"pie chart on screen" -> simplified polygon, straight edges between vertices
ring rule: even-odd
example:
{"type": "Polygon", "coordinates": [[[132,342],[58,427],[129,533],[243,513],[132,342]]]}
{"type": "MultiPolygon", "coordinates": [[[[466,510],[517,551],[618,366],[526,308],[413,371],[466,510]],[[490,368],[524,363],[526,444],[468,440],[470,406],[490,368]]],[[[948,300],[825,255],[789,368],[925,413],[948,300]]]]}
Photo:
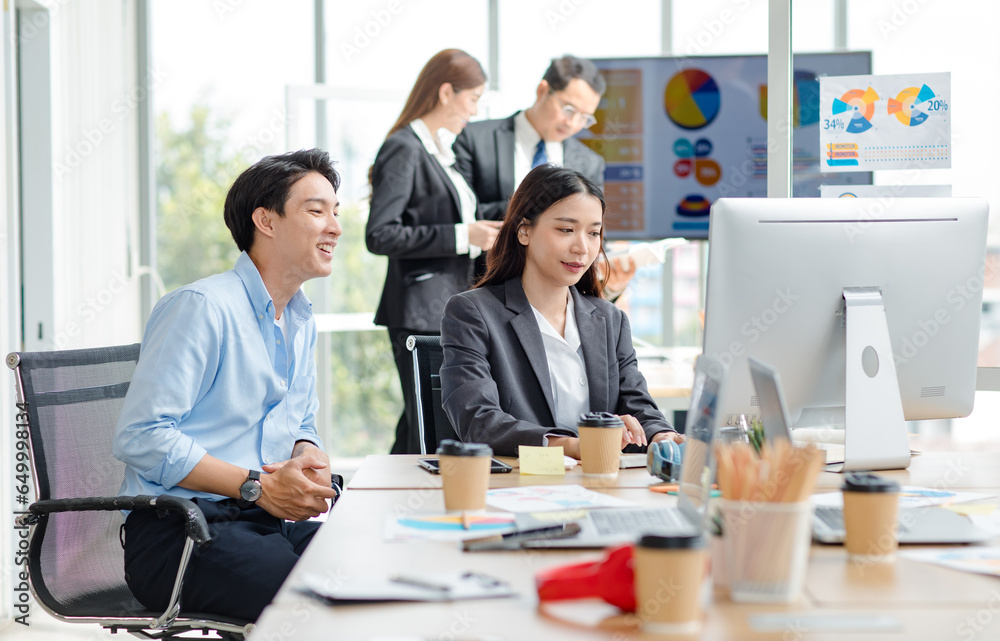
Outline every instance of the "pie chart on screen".
{"type": "Polygon", "coordinates": [[[711,123],[718,115],[721,103],[719,87],[710,75],[699,69],[691,68],[680,71],[669,80],[665,89],[664,103],[667,116],[676,126],[690,130],[699,129],[711,123]]]}

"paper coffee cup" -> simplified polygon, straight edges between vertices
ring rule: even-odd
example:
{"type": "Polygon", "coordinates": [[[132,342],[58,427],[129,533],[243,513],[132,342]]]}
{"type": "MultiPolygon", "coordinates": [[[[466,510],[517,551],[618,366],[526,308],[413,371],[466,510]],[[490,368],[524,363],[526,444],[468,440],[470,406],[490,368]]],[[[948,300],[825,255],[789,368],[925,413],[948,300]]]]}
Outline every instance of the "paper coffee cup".
{"type": "Polygon", "coordinates": [[[437,451],[443,485],[445,508],[449,511],[483,510],[486,506],[486,496],[489,485],[492,450],[488,445],[477,443],[467,443],[446,439],[441,442],[437,451]]]}
{"type": "Polygon", "coordinates": [[[842,488],[844,506],[845,544],[849,557],[857,561],[880,562],[893,560],[898,544],[897,530],[898,526],[898,499],[900,487],[897,482],[868,473],[855,473],[846,475],[842,488]]]}
{"type": "Polygon", "coordinates": [[[702,614],[700,601],[701,585],[705,575],[706,559],[703,539],[697,534],[678,536],[648,534],[641,537],[634,550],[633,564],[637,614],[642,622],[643,631],[655,634],[688,634],[697,632],[701,627],[702,614]]]}
{"type": "Polygon", "coordinates": [[[618,416],[607,412],[590,412],[580,416],[578,428],[583,474],[588,477],[613,478],[618,476],[621,449],[623,422],[618,416]]]}

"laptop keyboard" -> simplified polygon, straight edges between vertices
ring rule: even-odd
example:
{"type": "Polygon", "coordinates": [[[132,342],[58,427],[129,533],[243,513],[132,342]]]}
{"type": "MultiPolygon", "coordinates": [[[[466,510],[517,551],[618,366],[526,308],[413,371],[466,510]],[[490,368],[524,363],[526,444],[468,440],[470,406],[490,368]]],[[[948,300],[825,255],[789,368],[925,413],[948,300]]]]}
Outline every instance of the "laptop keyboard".
{"type": "Polygon", "coordinates": [[[689,522],[681,515],[680,511],[675,509],[641,510],[597,509],[590,512],[590,517],[598,532],[602,535],[631,534],[646,530],[686,530],[691,529],[689,522]]]}
{"type": "Polygon", "coordinates": [[[816,517],[828,527],[834,531],[844,531],[843,512],[841,508],[829,506],[816,506],[815,511],[816,517]]]}
{"type": "MultiPolygon", "coordinates": [[[[843,510],[841,507],[827,506],[816,506],[815,511],[816,517],[828,527],[835,532],[845,532],[843,516],[843,510]]],[[[904,533],[909,531],[908,525],[901,520],[897,525],[899,533],[904,533]]]]}

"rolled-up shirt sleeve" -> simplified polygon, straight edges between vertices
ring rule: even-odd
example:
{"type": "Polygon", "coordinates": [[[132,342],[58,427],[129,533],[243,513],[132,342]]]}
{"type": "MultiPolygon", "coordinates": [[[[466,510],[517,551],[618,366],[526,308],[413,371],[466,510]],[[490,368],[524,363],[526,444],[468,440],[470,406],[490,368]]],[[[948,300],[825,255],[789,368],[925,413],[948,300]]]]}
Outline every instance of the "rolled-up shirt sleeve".
{"type": "Polygon", "coordinates": [[[195,291],[180,291],[156,308],[150,318],[143,340],[140,357],[120,414],[113,441],[113,454],[146,480],[169,489],[174,487],[190,473],[207,452],[192,436],[177,428],[211,386],[217,370],[222,348],[222,326],[217,310],[203,294],[195,291]]]}
{"type": "Polygon", "coordinates": [[[296,441],[309,441],[322,450],[324,447],[316,426],[316,418],[319,408],[319,402],[315,383],[316,377],[316,366],[315,357],[317,345],[317,332],[314,320],[310,320],[306,327],[307,334],[305,343],[306,347],[304,351],[300,353],[298,357],[306,359],[305,371],[309,372],[309,377],[300,382],[307,390],[306,394],[305,411],[299,427],[294,439],[296,441]]]}

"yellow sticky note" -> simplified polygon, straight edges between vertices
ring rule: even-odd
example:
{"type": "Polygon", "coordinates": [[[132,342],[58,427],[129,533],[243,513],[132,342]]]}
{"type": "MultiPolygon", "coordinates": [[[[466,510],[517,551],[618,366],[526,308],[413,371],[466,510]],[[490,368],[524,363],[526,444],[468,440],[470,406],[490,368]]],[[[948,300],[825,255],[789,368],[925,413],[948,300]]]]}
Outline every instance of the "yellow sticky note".
{"type": "Polygon", "coordinates": [[[988,515],[993,513],[998,506],[995,504],[952,504],[945,506],[946,508],[963,515],[988,515]]]}
{"type": "Polygon", "coordinates": [[[523,446],[518,447],[519,453],[519,467],[521,475],[565,475],[565,469],[563,459],[563,447],[551,447],[523,446]]]}

